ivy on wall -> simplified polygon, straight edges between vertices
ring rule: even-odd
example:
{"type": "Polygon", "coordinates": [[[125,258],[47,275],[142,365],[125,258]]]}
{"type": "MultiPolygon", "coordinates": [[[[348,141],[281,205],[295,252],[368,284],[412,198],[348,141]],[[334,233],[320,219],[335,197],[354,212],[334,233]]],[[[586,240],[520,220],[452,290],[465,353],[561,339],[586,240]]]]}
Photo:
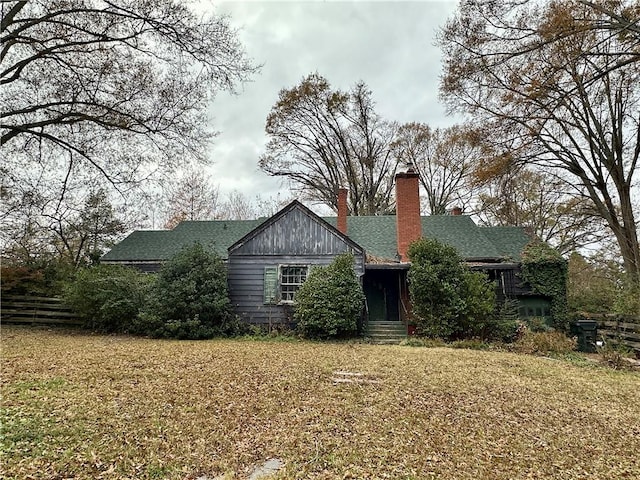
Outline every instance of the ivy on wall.
{"type": "Polygon", "coordinates": [[[533,292],[550,298],[551,304],[551,313],[553,325],[556,329],[564,330],[568,329],[567,296],[567,286],[568,270],[567,261],[561,256],[559,252],[544,242],[535,241],[528,244],[524,249],[522,255],[522,279],[531,286],[533,292]]]}

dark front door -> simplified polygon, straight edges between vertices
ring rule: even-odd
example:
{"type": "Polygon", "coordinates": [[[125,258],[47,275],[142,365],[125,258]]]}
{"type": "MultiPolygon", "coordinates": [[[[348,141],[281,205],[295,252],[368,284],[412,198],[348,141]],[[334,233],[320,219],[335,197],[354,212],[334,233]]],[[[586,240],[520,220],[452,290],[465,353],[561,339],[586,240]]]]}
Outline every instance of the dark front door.
{"type": "Polygon", "coordinates": [[[363,284],[367,305],[369,317],[369,322],[384,321],[399,321],[399,272],[395,270],[368,270],[365,274],[363,284]]]}

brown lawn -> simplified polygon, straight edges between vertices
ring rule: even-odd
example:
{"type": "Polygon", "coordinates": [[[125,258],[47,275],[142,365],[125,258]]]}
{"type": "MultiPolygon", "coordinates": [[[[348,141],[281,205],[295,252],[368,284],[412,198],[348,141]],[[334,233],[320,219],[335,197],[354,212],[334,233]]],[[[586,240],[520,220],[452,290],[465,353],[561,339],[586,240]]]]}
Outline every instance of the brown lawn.
{"type": "Polygon", "coordinates": [[[9,479],[127,479],[246,478],[253,468],[271,457],[281,459],[285,465],[274,478],[513,479],[527,478],[582,479],[640,478],[640,374],[516,354],[439,348],[235,340],[191,341],[160,341],[120,336],[100,336],[54,330],[2,326],[2,402],[1,477],[9,479]],[[363,373],[345,376],[334,372],[363,373]]]}

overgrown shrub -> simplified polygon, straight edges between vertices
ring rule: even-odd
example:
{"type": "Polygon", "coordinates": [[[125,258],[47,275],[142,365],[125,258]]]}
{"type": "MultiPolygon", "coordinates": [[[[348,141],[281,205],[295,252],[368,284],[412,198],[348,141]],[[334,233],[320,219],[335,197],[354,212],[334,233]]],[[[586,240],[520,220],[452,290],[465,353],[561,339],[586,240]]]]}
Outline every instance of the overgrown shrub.
{"type": "Polygon", "coordinates": [[[635,280],[629,275],[623,275],[616,292],[616,296],[614,302],[614,312],[620,314],[632,316],[636,317],[636,319],[640,318],[640,280],[635,280]]]}
{"type": "Polygon", "coordinates": [[[235,333],[237,322],[232,318],[227,286],[226,269],[220,257],[205,250],[202,245],[196,243],[184,248],[162,267],[149,293],[148,299],[135,325],[135,332],[159,338],[198,339],[210,338],[214,336],[235,333]]]}
{"type": "Polygon", "coordinates": [[[491,329],[492,315],[495,308],[495,288],[484,273],[471,271],[463,265],[462,260],[455,249],[436,240],[423,238],[413,243],[409,249],[409,256],[412,262],[409,273],[409,283],[418,334],[446,339],[471,338],[488,335],[491,329]]]}
{"type": "Polygon", "coordinates": [[[624,268],[619,259],[614,259],[601,255],[597,255],[587,258],[575,252],[570,255],[568,266],[568,283],[567,294],[569,310],[573,313],[579,312],[598,313],[614,313],[640,317],[640,280],[624,272],[624,268]]]}
{"type": "Polygon", "coordinates": [[[513,345],[514,350],[521,353],[546,355],[551,354],[568,354],[576,350],[577,344],[576,340],[567,336],[563,333],[559,331],[537,332],[532,332],[531,330],[525,329],[521,336],[513,345]]]}
{"type": "Polygon", "coordinates": [[[598,352],[605,363],[612,368],[617,370],[626,368],[630,365],[627,359],[632,357],[632,350],[622,343],[614,341],[609,340],[605,341],[603,346],[597,348],[598,352]]]}
{"type": "Polygon", "coordinates": [[[75,278],[66,285],[63,296],[66,303],[84,318],[85,327],[104,332],[125,332],[130,329],[139,312],[140,306],[144,303],[150,281],[150,276],[145,275],[134,269],[121,266],[109,265],[98,265],[98,266],[81,269],[77,271],[75,278]]]}
{"type": "Polygon", "coordinates": [[[354,270],[354,257],[348,253],[339,256],[329,265],[325,267],[314,267],[306,280],[295,295],[295,307],[294,318],[297,323],[297,327],[304,336],[315,338],[325,338],[351,335],[357,333],[358,323],[364,307],[364,294],[354,270]]]}
{"type": "Polygon", "coordinates": [[[524,321],[528,329],[533,332],[544,332],[553,331],[553,328],[548,325],[544,317],[530,317],[524,320],[524,321]]]}
{"type": "Polygon", "coordinates": [[[586,258],[574,251],[568,259],[568,268],[567,299],[568,307],[571,312],[610,313],[614,312],[614,303],[616,296],[617,279],[619,275],[618,267],[614,262],[603,260],[599,258],[586,258]]]}
{"type": "Polygon", "coordinates": [[[516,340],[521,324],[518,312],[519,302],[514,299],[508,298],[498,305],[493,317],[490,319],[483,337],[488,340],[495,340],[509,343],[516,340]]]}
{"type": "Polygon", "coordinates": [[[65,285],[73,275],[74,269],[73,265],[56,259],[44,259],[27,264],[8,264],[2,265],[1,272],[1,289],[3,294],[42,296],[52,297],[60,295],[65,285]]]}

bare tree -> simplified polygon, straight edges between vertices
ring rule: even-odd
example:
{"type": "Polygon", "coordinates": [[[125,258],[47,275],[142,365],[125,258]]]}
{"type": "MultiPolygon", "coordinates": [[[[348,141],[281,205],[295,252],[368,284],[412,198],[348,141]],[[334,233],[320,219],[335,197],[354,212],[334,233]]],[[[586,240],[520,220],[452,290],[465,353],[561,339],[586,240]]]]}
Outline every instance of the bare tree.
{"type": "Polygon", "coordinates": [[[116,214],[104,190],[100,189],[89,193],[78,211],[68,210],[64,212],[59,210],[58,215],[47,215],[47,228],[54,234],[52,244],[56,247],[61,258],[66,258],[75,266],[86,264],[97,263],[100,257],[126,230],[125,224],[117,218],[116,214]]]}
{"type": "Polygon", "coordinates": [[[190,169],[167,186],[165,196],[166,200],[165,227],[171,229],[181,221],[186,220],[210,220],[216,218],[219,214],[219,188],[211,184],[203,169],[190,169]]]}
{"type": "Polygon", "coordinates": [[[375,111],[371,93],[364,83],[358,83],[348,92],[333,90],[327,80],[318,74],[310,74],[295,87],[281,90],[278,101],[273,107],[267,119],[266,130],[269,140],[265,153],[261,158],[259,164],[262,169],[272,175],[285,177],[291,181],[293,188],[309,200],[321,202],[337,210],[336,190],[342,186],[349,189],[349,210],[352,215],[371,215],[385,213],[393,208],[393,178],[397,164],[390,151],[390,145],[395,135],[395,126],[382,120],[375,111]]]}
{"type": "Polygon", "coordinates": [[[636,2],[622,2],[616,3],[599,1],[583,0],[578,0],[579,3],[590,8],[604,16],[596,19],[590,17],[573,19],[572,21],[588,30],[607,30],[622,37],[626,41],[630,41],[627,45],[628,55],[639,56],[640,54],[638,47],[640,43],[640,5],[636,2]]]}
{"type": "Polygon", "coordinates": [[[118,211],[112,205],[105,190],[89,186],[89,193],[84,195],[85,188],[79,189],[66,188],[64,198],[51,197],[41,194],[40,189],[28,188],[19,188],[5,189],[2,206],[3,228],[2,234],[3,256],[11,263],[30,264],[44,260],[57,259],[74,266],[78,266],[97,262],[101,254],[118,240],[127,228],[118,211]]]}
{"type": "Polygon", "coordinates": [[[207,128],[206,111],[212,97],[218,90],[231,90],[254,72],[226,18],[219,16],[202,18],[182,2],[174,0],[80,0],[73,2],[54,0],[2,1],[2,47],[0,51],[0,137],[5,165],[14,170],[65,168],[69,171],[84,171],[120,186],[141,180],[157,169],[170,167],[192,159],[205,161],[204,151],[214,132],[207,128]]]}
{"type": "Polygon", "coordinates": [[[77,235],[69,229],[78,222],[84,201],[103,189],[108,203],[113,203],[110,189],[120,191],[120,203],[128,201],[136,185],[186,164],[208,161],[204,153],[214,133],[207,125],[207,109],[216,92],[222,90],[231,91],[256,71],[247,58],[226,18],[214,15],[203,17],[178,0],[79,0],[71,2],[59,0],[1,1],[0,94],[0,138],[2,157],[1,182],[3,190],[2,225],[3,246],[12,249],[23,246],[24,258],[45,254],[63,254],[77,262],[77,235]]]}
{"type": "Polygon", "coordinates": [[[467,210],[474,196],[475,184],[473,173],[483,153],[477,141],[476,132],[468,126],[454,126],[444,129],[432,129],[427,124],[413,122],[400,126],[397,137],[392,146],[393,151],[399,161],[413,164],[420,177],[420,182],[426,194],[426,210],[433,215],[442,215],[456,206],[467,210]]]}
{"type": "Polygon", "coordinates": [[[591,246],[601,241],[605,234],[603,222],[587,198],[575,196],[570,190],[565,180],[553,175],[528,169],[524,169],[516,172],[509,172],[484,185],[484,189],[478,196],[477,215],[484,225],[502,225],[526,227],[539,238],[555,246],[561,253],[566,254],[576,250],[591,246]]]}
{"type": "Polygon", "coordinates": [[[536,165],[549,172],[562,171],[574,187],[572,195],[585,196],[616,238],[626,271],[638,281],[640,277],[640,252],[632,194],[640,150],[640,67],[637,39],[618,29],[615,34],[607,27],[614,15],[629,19],[630,25],[637,25],[638,6],[630,2],[609,2],[569,0],[564,2],[520,2],[505,0],[482,2],[467,0],[462,2],[456,15],[440,33],[439,42],[446,58],[440,91],[451,109],[468,113],[491,127],[496,140],[508,139],[512,149],[499,158],[509,158],[513,163],[536,165]],[[609,9],[609,14],[602,13],[601,7],[609,9]]]}
{"type": "Polygon", "coordinates": [[[276,213],[294,200],[294,197],[290,195],[284,196],[279,193],[274,196],[264,197],[258,194],[255,199],[255,210],[256,216],[265,218],[273,216],[276,213]]]}
{"type": "Polygon", "coordinates": [[[257,215],[256,207],[252,201],[243,194],[237,190],[232,190],[227,196],[227,200],[221,204],[219,212],[219,218],[227,220],[248,220],[255,219],[257,215]]]}

